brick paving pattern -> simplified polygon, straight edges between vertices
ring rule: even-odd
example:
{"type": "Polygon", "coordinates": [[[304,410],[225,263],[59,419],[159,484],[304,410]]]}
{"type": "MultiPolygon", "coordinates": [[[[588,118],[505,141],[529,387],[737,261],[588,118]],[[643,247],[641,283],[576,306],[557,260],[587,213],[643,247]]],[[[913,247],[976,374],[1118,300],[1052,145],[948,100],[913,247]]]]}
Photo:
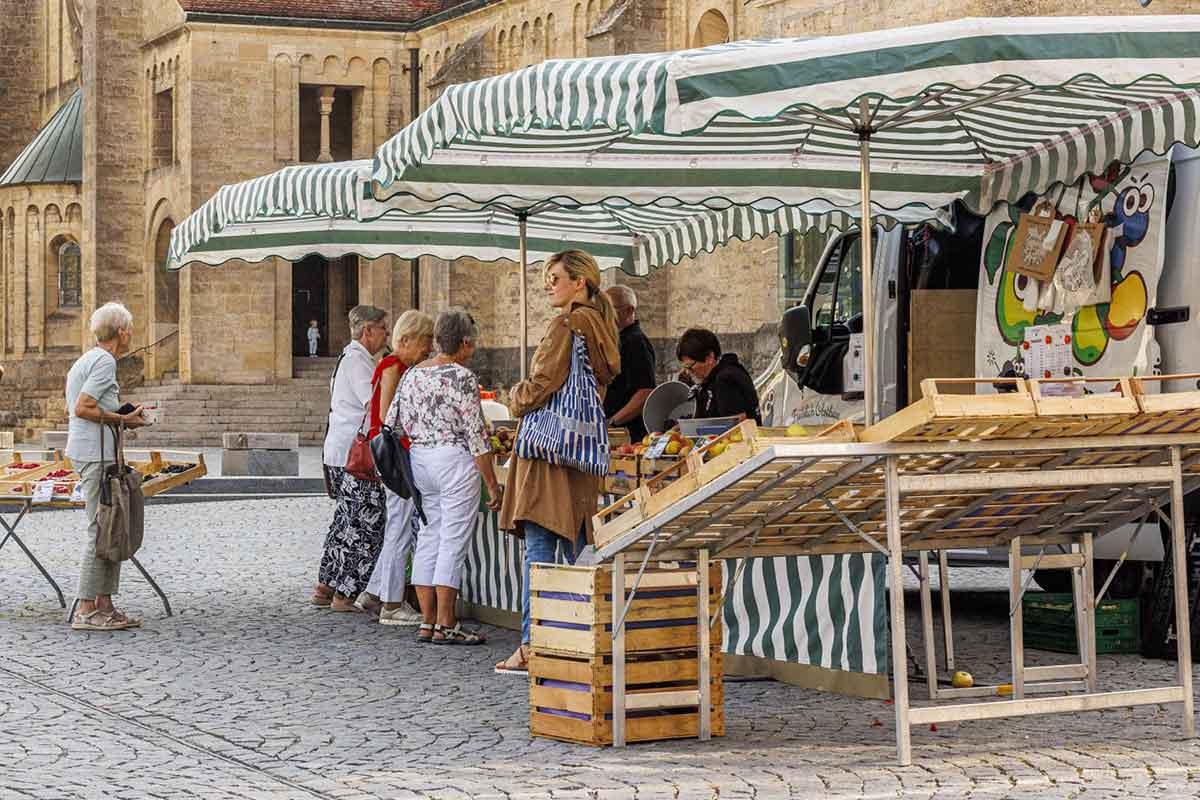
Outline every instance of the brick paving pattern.
{"type": "MultiPolygon", "coordinates": [[[[731,682],[726,689],[727,737],[707,743],[688,741],[633,746],[621,752],[529,738],[525,682],[491,674],[491,664],[515,647],[515,633],[489,628],[491,643],[481,648],[443,648],[415,644],[410,629],[384,628],[356,615],[334,614],[305,605],[330,508],[323,498],[152,507],[142,560],[169,592],[178,615],[166,619],[148,586],[127,570],[120,605],[146,618],[145,628],[111,635],[70,632],[43,580],[10,542],[0,553],[6,593],[0,615],[0,798],[164,798],[244,798],[258,800],[390,798],[757,798],[872,797],[939,798],[1156,798],[1200,795],[1200,742],[1179,739],[1179,710],[1169,707],[955,724],[914,731],[915,766],[895,767],[891,705],[839,697],[772,682],[731,682]]],[[[972,592],[955,621],[959,664],[982,681],[1002,677],[1007,662],[1005,604],[972,592]]],[[[21,529],[65,587],[73,587],[80,513],[51,512],[32,515],[21,529]]],[[[1101,657],[1104,688],[1171,683],[1174,665],[1127,656],[1101,657]]],[[[910,595],[910,643],[919,654],[915,597],[910,595]]],[[[1030,662],[1043,663],[1062,657],[1033,653],[1030,662]]]]}

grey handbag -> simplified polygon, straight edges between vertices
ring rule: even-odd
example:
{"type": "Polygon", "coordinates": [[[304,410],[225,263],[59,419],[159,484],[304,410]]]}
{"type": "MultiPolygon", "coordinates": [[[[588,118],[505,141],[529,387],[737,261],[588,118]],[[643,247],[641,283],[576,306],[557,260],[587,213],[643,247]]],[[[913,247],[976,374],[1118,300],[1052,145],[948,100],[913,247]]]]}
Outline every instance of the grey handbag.
{"type": "Polygon", "coordinates": [[[142,492],[142,475],[124,463],[122,435],[123,424],[113,427],[101,426],[101,484],[97,519],[96,556],[102,560],[118,562],[130,559],[141,548],[144,531],[144,496],[142,492]],[[115,462],[104,467],[104,432],[106,428],[112,431],[115,448],[115,462]]]}

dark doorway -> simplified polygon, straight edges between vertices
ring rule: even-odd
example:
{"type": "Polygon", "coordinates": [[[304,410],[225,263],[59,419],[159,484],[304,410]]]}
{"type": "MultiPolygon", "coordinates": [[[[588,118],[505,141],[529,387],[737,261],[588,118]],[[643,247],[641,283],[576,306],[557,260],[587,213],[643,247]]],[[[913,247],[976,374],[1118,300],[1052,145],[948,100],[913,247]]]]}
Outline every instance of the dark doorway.
{"type": "Polygon", "coordinates": [[[293,354],[297,356],[308,356],[307,331],[312,320],[317,320],[321,337],[318,346],[318,355],[329,354],[329,336],[327,306],[327,285],[328,261],[320,256],[309,256],[293,265],[293,354]]]}

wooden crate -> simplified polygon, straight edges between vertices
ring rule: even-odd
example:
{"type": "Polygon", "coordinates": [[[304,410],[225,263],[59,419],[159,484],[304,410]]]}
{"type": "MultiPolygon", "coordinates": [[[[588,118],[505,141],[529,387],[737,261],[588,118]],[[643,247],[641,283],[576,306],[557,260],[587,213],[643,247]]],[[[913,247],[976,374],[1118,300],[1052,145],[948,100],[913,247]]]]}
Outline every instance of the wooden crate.
{"type": "MultiPolygon", "coordinates": [[[[159,451],[126,449],[126,463],[143,475],[142,492],[145,497],[151,497],[188,483],[207,474],[206,465],[202,453],[190,451],[159,451]]],[[[82,505],[70,502],[70,491],[80,479],[69,459],[64,458],[59,451],[52,451],[53,460],[42,460],[36,468],[18,471],[10,468],[7,475],[0,473],[0,497],[27,497],[32,495],[36,484],[51,472],[66,470],[71,473],[55,480],[57,485],[67,487],[68,491],[57,491],[52,506],[82,505]]],[[[16,459],[8,463],[32,463],[16,459]]]]}
{"type": "MultiPolygon", "coordinates": [[[[590,745],[610,745],[613,739],[612,724],[613,701],[612,657],[608,655],[585,657],[556,655],[539,652],[535,647],[529,661],[530,687],[530,727],[532,735],[590,745]]],[[[626,711],[626,740],[632,742],[697,737],[699,733],[697,652],[693,649],[628,655],[625,663],[626,711]],[[636,709],[638,695],[678,691],[678,706],[654,709],[636,709]]],[[[714,647],[710,660],[710,731],[713,736],[723,736],[725,725],[723,698],[723,663],[719,648],[714,647]]]]}
{"type": "Polygon", "coordinates": [[[1191,433],[1200,432],[1200,388],[1190,388],[1183,391],[1161,391],[1150,394],[1147,390],[1151,385],[1165,389],[1165,383],[1176,381],[1186,381],[1190,386],[1195,387],[1200,379],[1200,373],[1188,373],[1130,378],[1130,384],[1142,415],[1138,429],[1131,432],[1155,434],[1191,433]]]}
{"type": "MultiPolygon", "coordinates": [[[[555,655],[591,657],[612,652],[612,574],[610,565],[578,566],[535,564],[531,566],[531,646],[534,651],[555,655]]],[[[695,569],[665,569],[648,567],[641,579],[636,596],[626,616],[626,653],[662,651],[697,647],[698,577],[695,569]]],[[[714,563],[709,571],[708,608],[710,618],[716,615],[721,586],[720,567],[714,563]]],[[[720,618],[711,626],[710,640],[719,643],[722,637],[720,618]]],[[[636,573],[626,574],[626,587],[632,587],[636,573]]]]}
{"type": "Polygon", "coordinates": [[[904,441],[936,441],[950,438],[965,441],[1012,437],[1017,430],[1026,429],[1036,416],[1036,407],[1026,381],[1018,379],[969,378],[927,379],[921,382],[923,398],[859,433],[859,440],[865,442],[904,441]],[[1001,394],[959,394],[946,391],[997,383],[1006,383],[1014,386],[1017,392],[1001,394]]]}
{"type": "Polygon", "coordinates": [[[605,492],[610,494],[625,495],[636,490],[640,484],[640,457],[635,455],[613,455],[610,459],[609,471],[605,478],[604,485],[605,492]]]}
{"type": "Polygon", "coordinates": [[[1081,377],[1056,379],[1030,380],[1029,385],[1039,420],[1056,428],[1055,436],[1085,436],[1121,434],[1137,428],[1140,409],[1128,378],[1081,377]],[[1081,396],[1053,396],[1046,393],[1047,388],[1062,385],[1082,385],[1088,393],[1081,396]]]}
{"type": "MultiPolygon", "coordinates": [[[[674,458],[664,470],[646,474],[664,460],[642,459],[642,473],[640,487],[599,511],[593,518],[593,539],[597,547],[602,547],[621,534],[659,513],[678,501],[762,451],[777,444],[793,444],[811,442],[853,442],[857,440],[856,428],[847,421],[838,422],[809,436],[801,437],[776,436],[766,437],[752,420],[747,420],[692,451],[684,458],[674,458]]],[[[787,429],[768,429],[774,432],[787,429]]]]}

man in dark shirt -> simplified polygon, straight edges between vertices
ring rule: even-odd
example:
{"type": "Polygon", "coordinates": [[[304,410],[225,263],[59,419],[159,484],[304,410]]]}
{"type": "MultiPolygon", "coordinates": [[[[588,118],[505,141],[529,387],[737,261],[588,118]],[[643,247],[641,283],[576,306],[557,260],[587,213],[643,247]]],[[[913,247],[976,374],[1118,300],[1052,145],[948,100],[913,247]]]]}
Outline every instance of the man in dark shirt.
{"type": "Polygon", "coordinates": [[[646,434],[642,413],[646,399],[656,385],[655,372],[655,354],[650,341],[642,331],[636,318],[637,302],[635,293],[627,286],[617,285],[606,290],[617,314],[617,324],[620,331],[620,347],[621,371],[608,387],[605,399],[605,413],[611,426],[627,428],[634,443],[639,442],[646,434]]]}
{"type": "Polygon", "coordinates": [[[676,354],[682,366],[699,386],[696,396],[696,418],[738,416],[742,419],[751,418],[761,425],[759,399],[752,378],[734,353],[722,353],[718,339],[714,333],[706,329],[694,328],[684,332],[677,345],[676,354]]]}

